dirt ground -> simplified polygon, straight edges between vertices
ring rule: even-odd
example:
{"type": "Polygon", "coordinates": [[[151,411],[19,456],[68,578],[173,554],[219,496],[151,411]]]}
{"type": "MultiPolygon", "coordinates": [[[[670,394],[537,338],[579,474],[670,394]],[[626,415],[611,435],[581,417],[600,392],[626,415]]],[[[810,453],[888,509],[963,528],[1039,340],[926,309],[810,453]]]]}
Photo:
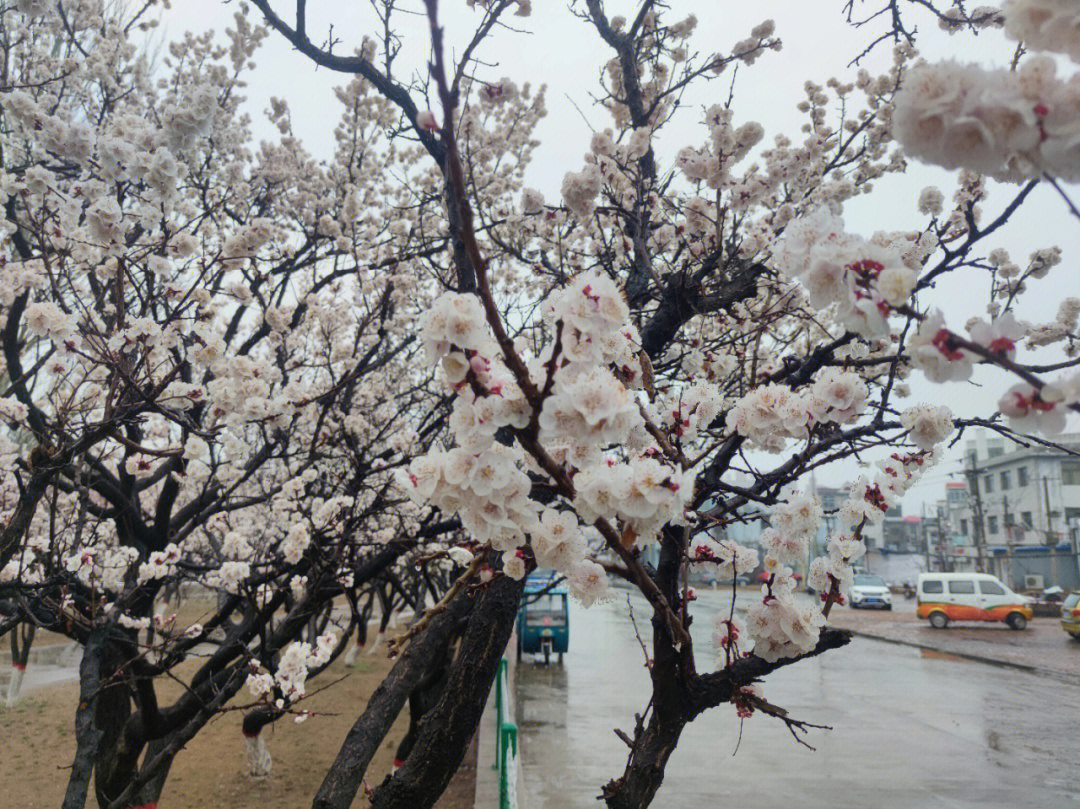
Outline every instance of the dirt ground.
{"type": "MultiPolygon", "coordinates": [[[[339,683],[305,701],[304,707],[318,714],[299,724],[287,717],[265,731],[274,766],[270,776],[257,780],[246,775],[240,728],[241,712],[227,712],[208,725],[176,758],[159,805],[163,809],[200,809],[222,805],[235,809],[298,809],[308,805],[353,721],[392,664],[381,650],[370,656],[362,655],[355,669],[348,669],[339,661],[310,685],[310,691],[345,676],[339,683]]],[[[58,806],[62,800],[75,745],[73,727],[78,685],[71,683],[30,691],[12,709],[0,709],[0,806],[27,809],[58,806]]],[[[469,809],[473,802],[475,750],[439,803],[439,809],[469,809]]],[[[374,787],[390,772],[394,750],[404,734],[407,715],[404,711],[369,767],[367,782],[374,787]]],[[[161,687],[164,702],[174,699],[180,686],[172,682],[161,687]]],[[[353,808],[369,806],[362,793],[353,804],[353,808]]],[[[98,806],[92,794],[86,805],[92,809],[98,806]]]]}

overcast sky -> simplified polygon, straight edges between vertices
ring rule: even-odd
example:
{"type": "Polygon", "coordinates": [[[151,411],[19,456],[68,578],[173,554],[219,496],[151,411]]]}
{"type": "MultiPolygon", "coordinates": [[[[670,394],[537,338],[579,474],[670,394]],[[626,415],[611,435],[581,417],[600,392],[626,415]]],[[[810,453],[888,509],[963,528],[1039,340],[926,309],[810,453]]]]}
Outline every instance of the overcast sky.
{"type": "MultiPolygon", "coordinates": [[[[766,143],[781,132],[797,140],[804,119],[795,109],[808,79],[823,84],[831,75],[848,81],[855,73],[846,63],[881,31],[872,24],[857,31],[843,22],[844,0],[708,0],[671,0],[673,20],[693,12],[700,19],[691,50],[726,52],[762,20],[774,18],[784,49],[764,54],[752,67],[739,69],[733,96],[736,124],[757,119],[766,129],[766,143]]],[[[477,56],[489,66],[487,78],[510,77],[518,83],[547,84],[547,115],[536,133],[541,141],[526,182],[556,200],[565,171],[580,170],[592,131],[611,125],[590,94],[610,53],[591,27],[570,15],[563,0],[534,0],[530,18],[508,18],[521,29],[496,31],[477,56]]],[[[257,68],[246,94],[259,137],[275,136],[261,114],[273,94],[290,102],[294,131],[317,157],[331,154],[339,108],[331,90],[348,78],[314,66],[274,33],[256,55],[257,68]]],[[[1009,226],[979,254],[1004,246],[1020,264],[1032,250],[1056,244],[1064,250],[1064,260],[1026,299],[1017,315],[1040,322],[1053,319],[1060,298],[1080,295],[1077,272],[1080,228],[1051,188],[1038,188],[1009,226]]],[[[927,185],[938,185],[948,198],[956,187],[948,173],[914,164],[905,175],[881,180],[871,197],[850,202],[845,211],[848,230],[868,236],[877,230],[919,228],[925,223],[916,210],[917,192],[927,185]]],[[[950,37],[916,9],[909,18],[920,25],[920,50],[929,61],[950,58],[996,66],[1006,65],[1013,49],[998,32],[950,37]]],[[[1012,382],[996,370],[977,369],[973,382],[930,386],[914,373],[911,401],[931,400],[947,405],[959,416],[991,415],[997,398],[1012,382]]],[[[308,30],[314,40],[326,39],[332,23],[337,53],[352,53],[364,34],[377,35],[367,3],[336,0],[309,0],[308,30]]],[[[704,141],[700,111],[727,98],[732,74],[731,69],[686,98],[683,112],[658,146],[662,157],[704,141]]],[[[172,39],[187,30],[225,29],[238,6],[237,0],[173,0],[174,8],[164,15],[164,36],[172,39]]],[[[986,292],[983,277],[947,277],[932,294],[933,302],[943,308],[949,325],[959,330],[972,315],[985,315],[986,292]]],[[[403,41],[399,75],[422,69],[428,50],[426,21],[419,0],[401,0],[400,30],[403,41]]],[[[922,504],[943,497],[944,483],[961,468],[959,451],[950,452],[904,500],[904,513],[918,514],[922,504]]],[[[461,52],[479,16],[461,0],[443,0],[440,10],[451,52],[461,52]]],[[[1016,187],[991,184],[992,192],[984,207],[988,220],[1008,202],[1016,187]]],[[[862,62],[873,74],[884,71],[892,57],[887,44],[862,62]]],[[[840,484],[851,477],[852,465],[818,474],[818,484],[840,484]]],[[[608,15],[632,16],[638,3],[607,1],[608,15]]],[[[294,13],[294,0],[274,0],[274,8],[290,22],[294,13]]],[[[855,4],[875,9],[880,0],[855,4]]],[[[1080,200],[1080,188],[1070,193],[1080,200]]]]}

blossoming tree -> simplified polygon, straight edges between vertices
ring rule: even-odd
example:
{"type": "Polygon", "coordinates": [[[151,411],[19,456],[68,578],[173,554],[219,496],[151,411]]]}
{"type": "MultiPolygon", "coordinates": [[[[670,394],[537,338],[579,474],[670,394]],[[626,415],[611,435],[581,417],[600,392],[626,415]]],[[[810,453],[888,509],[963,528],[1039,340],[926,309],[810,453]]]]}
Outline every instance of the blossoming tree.
{"type": "MultiPolygon", "coordinates": [[[[421,264],[441,251],[440,239],[428,240],[423,171],[398,183],[390,144],[380,140],[389,105],[360,80],[342,90],[337,154],[316,163],[290,133],[287,110],[275,101],[268,112],[281,140],[252,148],[249,119],[241,112],[243,76],[264,33],[239,14],[223,45],[210,36],[175,41],[156,70],[135,38],[153,4],[125,10],[90,2],[3,4],[3,175],[6,248],[0,285],[3,326],[3,529],[0,538],[0,629],[6,633],[29,624],[62,633],[83,645],[76,753],[65,805],[83,806],[92,773],[99,806],[147,805],[156,801],[173,757],[237,693],[249,694],[246,735],[289,713],[302,720],[306,682],[341,652],[375,591],[393,587],[415,599],[421,581],[443,594],[439,569],[418,580],[413,560],[431,555],[424,543],[459,528],[458,522],[406,504],[393,486],[392,471],[439,434],[447,416],[410,326],[425,305],[421,264]],[[161,596],[196,591],[216,594],[193,623],[170,614],[161,596]],[[157,680],[182,678],[186,692],[171,704],[160,703],[157,680]]],[[[253,741],[253,770],[266,770],[265,751],[253,741]]],[[[456,565],[442,552],[429,566],[456,565]]]]}
{"type": "Polygon", "coordinates": [[[480,55],[508,19],[530,15],[529,0],[476,0],[466,9],[424,0],[431,36],[430,76],[401,81],[395,2],[375,3],[382,31],[343,56],[309,31],[305,1],[252,0],[221,46],[210,35],[173,42],[166,64],[153,71],[135,44],[151,4],[117,18],[93,2],[22,1],[4,9],[3,181],[9,242],[1,289],[6,470],[0,556],[0,628],[28,622],[65,632],[84,644],[76,758],[65,806],[83,806],[92,770],[100,805],[121,808],[157,800],[171,757],[245,685],[261,718],[300,713],[306,681],[341,651],[374,581],[405,559],[456,571],[401,640],[394,669],[360,714],[313,801],[316,807],[349,807],[406,697],[438,661],[447,683],[415,731],[403,766],[372,793],[373,807],[431,807],[462,760],[509,637],[526,573],[537,566],[556,569],[586,606],[605,598],[610,575],[639,590],[652,609],[649,704],[638,709],[625,770],[597,789],[612,809],[649,806],[684,727],[708,709],[731,703],[737,716],[770,715],[800,735],[812,727],[768,701],[760,683],[771,671],[846,644],[850,635],[827,624],[865,550],[861,537],[920,478],[955,432],[977,423],[1021,440],[1051,441],[1080,399],[1075,343],[1080,301],[1070,297],[1046,324],[1019,320],[1016,303],[1062,259],[1049,246],[1019,265],[1003,250],[980,254],[1041,181],[1059,190],[1080,172],[1080,85],[1042,51],[1078,58],[1078,17],[1065,0],[1016,0],[998,8],[893,0],[861,21],[857,2],[836,5],[857,26],[888,17],[895,59],[884,73],[806,85],[802,134],[772,136],[719,92],[694,129],[671,127],[686,91],[766,58],[782,44],[771,20],[716,54],[694,52],[696,19],[645,0],[622,18],[600,0],[572,2],[569,13],[610,53],[598,90],[606,120],[553,201],[523,185],[544,92],[485,74],[480,55]],[[313,160],[293,135],[287,104],[274,98],[267,115],[282,137],[254,148],[239,97],[256,48],[271,30],[322,67],[349,75],[332,158],[313,160]],[[907,166],[906,156],[959,171],[951,198],[931,187],[912,202],[926,219],[921,229],[857,235],[844,226],[843,205],[907,166]],[[715,623],[716,666],[701,672],[693,654],[691,571],[707,569],[729,581],[762,565],[769,574],[761,592],[715,623]],[[1004,55],[1000,72],[919,58],[911,17],[935,20],[958,36],[994,26],[1028,46],[1004,55]],[[968,380],[976,363],[999,368],[1000,400],[980,418],[958,418],[940,402],[904,403],[912,373],[936,383],[968,380]],[[824,557],[807,558],[824,513],[804,479],[814,470],[855,455],[876,464],[849,485],[824,557]],[[217,610],[196,626],[174,626],[152,614],[160,589],[181,582],[220,592],[217,610]],[[934,284],[953,273],[985,288],[988,318],[949,326],[934,284]],[[159,707],[153,683],[203,648],[211,650],[175,706],[159,707]],[[458,61],[450,62],[438,13],[476,15],[458,61]],[[759,552],[725,538],[724,527],[746,519],[767,522],[759,552]],[[1015,184],[1002,209],[985,212],[988,182],[1015,184]],[[819,605],[796,595],[795,571],[805,566],[819,605]],[[679,150],[666,164],[657,145],[674,140],[679,150]]]}

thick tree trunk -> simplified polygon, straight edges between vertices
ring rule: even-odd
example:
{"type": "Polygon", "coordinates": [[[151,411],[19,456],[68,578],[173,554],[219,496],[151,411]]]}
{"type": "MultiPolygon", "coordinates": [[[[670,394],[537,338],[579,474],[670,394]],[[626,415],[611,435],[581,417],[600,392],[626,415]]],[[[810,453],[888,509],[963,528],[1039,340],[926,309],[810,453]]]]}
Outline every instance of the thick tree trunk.
{"type": "Polygon", "coordinates": [[[445,647],[457,623],[463,619],[474,605],[466,593],[462,592],[451,601],[446,611],[436,616],[425,630],[410,642],[387,676],[371,696],[364,711],[353,725],[314,799],[313,809],[349,809],[358,791],[369,763],[396,719],[409,696],[434,659],[445,653],[445,647]]]}
{"type": "Polygon", "coordinates": [[[104,733],[97,725],[97,704],[101,688],[103,648],[108,627],[100,623],[92,629],[84,651],[80,667],[80,694],[76,717],[76,751],[70,774],[62,809],[84,809],[86,802],[90,780],[99,746],[104,733]]]}
{"type": "Polygon", "coordinates": [[[108,676],[103,678],[97,702],[97,712],[95,723],[103,732],[95,763],[95,792],[99,806],[107,806],[120,795],[138,772],[138,759],[144,745],[143,735],[139,729],[129,727],[128,722],[132,715],[131,694],[127,680],[120,671],[130,656],[124,654],[111,643],[106,643],[103,659],[108,676]]]}
{"type": "Polygon", "coordinates": [[[272,707],[263,706],[253,710],[244,716],[241,728],[244,748],[248,761],[248,774],[254,777],[263,777],[269,775],[272,769],[272,758],[266,744],[263,729],[281,716],[281,712],[272,707]]]}
{"type": "MultiPolygon", "coordinates": [[[[174,759],[169,755],[159,766],[150,780],[139,789],[137,796],[132,802],[132,807],[141,807],[145,809],[154,809],[158,803],[174,759]]],[[[175,737],[171,734],[164,737],[151,740],[146,745],[145,759],[150,760],[157,756],[167,749],[175,737]]]]}
{"type": "MultiPolygon", "coordinates": [[[[637,729],[632,750],[622,777],[607,784],[602,793],[609,809],[643,809],[650,805],[663,781],[666,765],[689,719],[691,702],[687,685],[694,672],[685,668],[692,651],[675,648],[670,629],[664,617],[655,611],[652,618],[653,638],[653,663],[650,671],[653,689],[650,715],[646,726],[637,729]]],[[[677,606],[680,602],[679,581],[682,554],[683,530],[669,525],[661,535],[661,551],[655,575],[655,582],[669,604],[679,612],[677,606]]],[[[689,629],[689,619],[685,623],[689,629]]]]}
{"type": "Polygon", "coordinates": [[[659,702],[654,698],[653,710],[648,723],[638,738],[625,774],[622,778],[606,786],[604,790],[604,798],[609,809],[644,809],[651,804],[663,781],[667,762],[677,746],[682,731],[687,724],[685,708],[680,693],[663,693],[659,702]]]}
{"type": "Polygon", "coordinates": [[[250,736],[247,732],[242,734],[244,748],[248,763],[248,774],[253,777],[264,777],[270,775],[272,768],[272,758],[265,742],[265,738],[260,729],[250,736]]]}
{"type": "Polygon", "coordinates": [[[372,809],[431,809],[455,773],[476,730],[501,658],[511,635],[524,583],[500,576],[484,593],[471,613],[460,650],[441,698],[434,708],[424,715],[415,745],[401,769],[376,790],[372,800],[372,809]]]}

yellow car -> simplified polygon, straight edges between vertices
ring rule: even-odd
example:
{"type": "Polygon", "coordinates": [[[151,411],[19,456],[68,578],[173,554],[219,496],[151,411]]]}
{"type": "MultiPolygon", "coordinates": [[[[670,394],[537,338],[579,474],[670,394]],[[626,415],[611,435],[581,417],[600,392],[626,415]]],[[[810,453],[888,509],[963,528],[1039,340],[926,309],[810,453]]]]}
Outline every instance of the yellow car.
{"type": "Polygon", "coordinates": [[[1066,598],[1062,604],[1061,621],[1063,629],[1075,639],[1080,640],[1080,591],[1074,591],[1066,598]]]}

